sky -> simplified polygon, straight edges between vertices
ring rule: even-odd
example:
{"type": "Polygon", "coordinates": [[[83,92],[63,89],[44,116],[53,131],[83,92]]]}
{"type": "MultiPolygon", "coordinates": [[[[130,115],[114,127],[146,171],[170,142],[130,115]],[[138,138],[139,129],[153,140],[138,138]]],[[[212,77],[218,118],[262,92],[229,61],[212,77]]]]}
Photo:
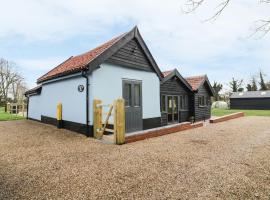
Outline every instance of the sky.
{"type": "Polygon", "coordinates": [[[252,76],[262,70],[268,80],[270,80],[270,34],[262,38],[251,36],[256,26],[256,21],[269,17],[270,5],[261,4],[256,0],[244,0],[232,1],[224,12],[216,20],[204,21],[214,14],[220,1],[207,0],[195,13],[187,14],[183,11],[186,0],[138,0],[134,1],[124,0],[35,0],[12,0],[6,1],[0,0],[1,5],[0,20],[0,57],[15,62],[19,71],[24,75],[29,88],[35,86],[36,79],[71,56],[86,52],[105,42],[113,37],[130,30],[136,25],[160,68],[163,71],[177,68],[184,77],[207,74],[211,83],[215,81],[223,84],[228,89],[228,82],[233,78],[244,79],[247,84],[252,76]]]}

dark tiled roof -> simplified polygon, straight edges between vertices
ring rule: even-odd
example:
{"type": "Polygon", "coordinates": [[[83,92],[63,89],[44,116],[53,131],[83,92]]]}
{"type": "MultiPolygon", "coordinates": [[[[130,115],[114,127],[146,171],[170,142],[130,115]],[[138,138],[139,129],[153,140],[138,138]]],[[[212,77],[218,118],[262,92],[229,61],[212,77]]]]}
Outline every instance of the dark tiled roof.
{"type": "Polygon", "coordinates": [[[234,92],[231,96],[230,98],[270,98],[270,90],[266,91],[254,91],[238,92],[234,92]]]}
{"type": "Polygon", "coordinates": [[[37,83],[42,82],[59,76],[60,75],[67,74],[73,72],[79,71],[87,68],[87,64],[88,64],[93,60],[100,55],[123,37],[126,33],[114,38],[100,46],[83,54],[77,56],[71,57],[44,75],[39,78],[38,77],[37,83]]]}

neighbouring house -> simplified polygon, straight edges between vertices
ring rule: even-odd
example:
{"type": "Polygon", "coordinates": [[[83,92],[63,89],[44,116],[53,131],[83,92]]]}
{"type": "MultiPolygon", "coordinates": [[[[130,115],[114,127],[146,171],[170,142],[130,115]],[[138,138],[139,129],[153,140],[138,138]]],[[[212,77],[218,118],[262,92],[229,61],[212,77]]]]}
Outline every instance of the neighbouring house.
{"type": "Polygon", "coordinates": [[[183,78],[176,69],[169,71],[163,72],[164,79],[161,82],[161,112],[162,125],[165,125],[173,123],[188,121],[200,121],[209,119],[211,116],[211,98],[214,94],[213,89],[206,75],[183,78]]]}
{"type": "Polygon", "coordinates": [[[98,99],[102,100],[103,104],[110,104],[116,99],[120,97],[124,98],[125,102],[125,108],[126,132],[128,133],[158,127],[172,123],[177,123],[189,120],[190,116],[195,116],[196,120],[208,119],[210,116],[209,98],[212,94],[211,86],[206,76],[198,84],[194,78],[188,79],[184,79],[176,70],[164,77],[139,32],[138,28],[136,27],[130,31],[119,36],[92,50],[77,56],[72,56],[42,76],[37,80],[38,86],[26,92],[28,99],[28,118],[50,124],[57,125],[56,114],[56,108],[58,103],[62,103],[62,127],[71,130],[84,134],[88,136],[93,136],[93,103],[94,99],[98,99]],[[166,97],[166,110],[167,114],[161,111],[161,98],[166,97]],[[198,98],[202,98],[198,106],[198,98]],[[178,103],[171,103],[174,101],[178,103]]]}
{"type": "Polygon", "coordinates": [[[270,110],[270,90],[266,91],[256,91],[238,92],[234,92],[230,97],[230,108],[233,109],[242,109],[261,110],[270,110]]]}

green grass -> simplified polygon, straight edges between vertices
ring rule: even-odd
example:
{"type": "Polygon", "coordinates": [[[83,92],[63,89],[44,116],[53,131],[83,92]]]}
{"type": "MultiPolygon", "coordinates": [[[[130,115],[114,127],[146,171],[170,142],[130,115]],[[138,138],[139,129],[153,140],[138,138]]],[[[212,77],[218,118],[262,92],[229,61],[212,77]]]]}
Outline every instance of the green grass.
{"type": "Polygon", "coordinates": [[[223,109],[214,108],[211,112],[212,112],[212,116],[222,116],[238,112],[244,112],[246,116],[270,116],[270,110],[245,110],[223,109]]]}
{"type": "Polygon", "coordinates": [[[0,121],[5,121],[18,120],[25,119],[25,117],[20,116],[16,115],[12,115],[8,113],[5,113],[4,111],[4,107],[0,107],[0,121]]]}

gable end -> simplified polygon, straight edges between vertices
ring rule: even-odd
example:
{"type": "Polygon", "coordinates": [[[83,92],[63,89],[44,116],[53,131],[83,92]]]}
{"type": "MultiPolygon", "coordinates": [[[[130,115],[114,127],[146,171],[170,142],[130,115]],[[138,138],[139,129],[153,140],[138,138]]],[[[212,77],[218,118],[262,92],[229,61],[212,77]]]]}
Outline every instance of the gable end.
{"type": "Polygon", "coordinates": [[[154,70],[149,61],[143,50],[136,39],[134,38],[125,45],[114,54],[106,61],[110,63],[122,65],[147,71],[154,71],[154,70]]]}

